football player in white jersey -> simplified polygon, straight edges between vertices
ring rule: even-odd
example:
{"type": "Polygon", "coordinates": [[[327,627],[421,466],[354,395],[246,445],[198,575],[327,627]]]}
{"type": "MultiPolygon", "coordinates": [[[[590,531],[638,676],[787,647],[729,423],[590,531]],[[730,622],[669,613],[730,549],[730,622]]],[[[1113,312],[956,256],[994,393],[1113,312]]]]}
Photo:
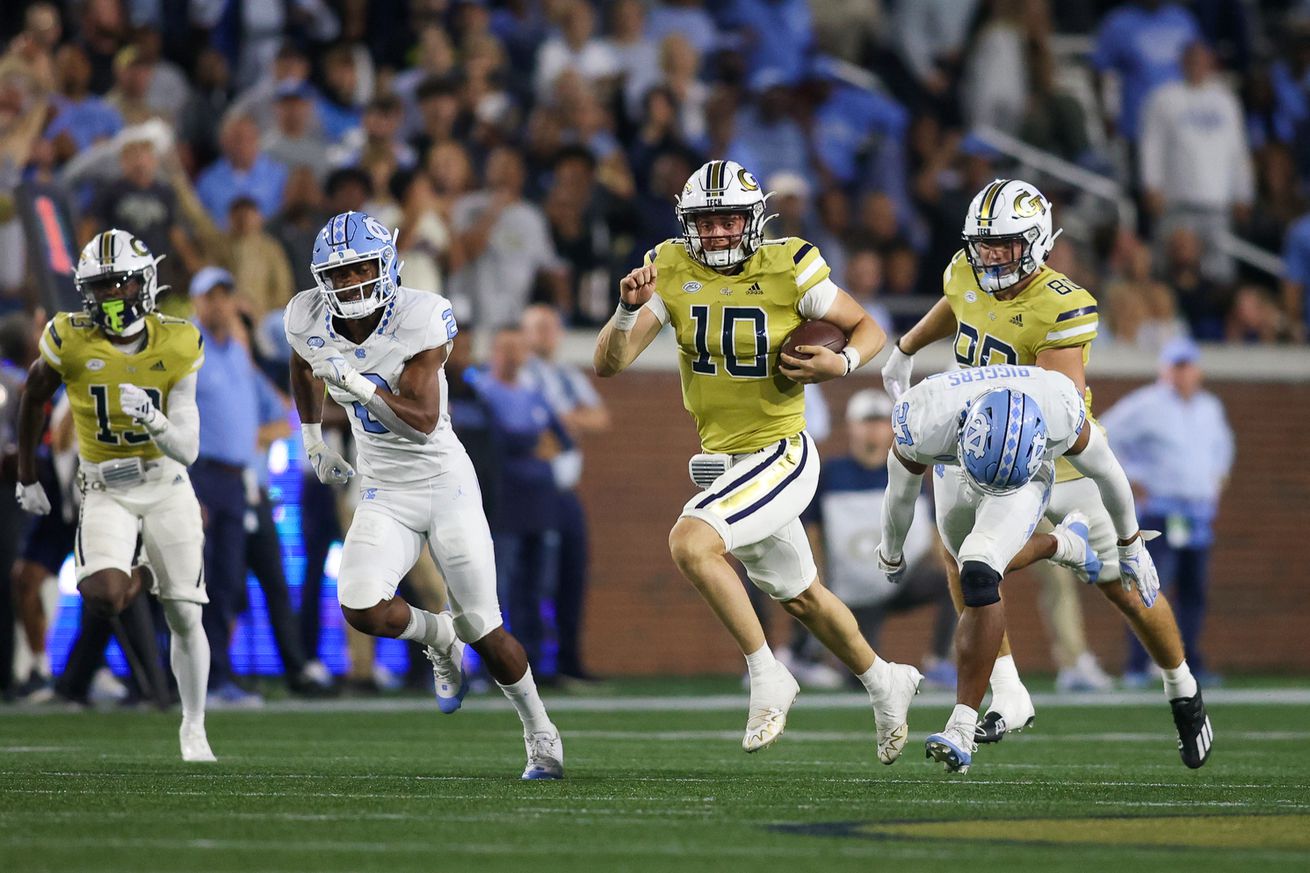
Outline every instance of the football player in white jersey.
{"type": "Polygon", "coordinates": [[[393,234],[366,213],[348,212],[332,217],[317,237],[311,265],[318,287],[294,296],[285,313],[286,334],[292,347],[291,379],[307,455],[320,481],[343,485],[356,471],[323,441],[321,426],[324,391],[348,412],[358,449],[362,496],[344,543],[337,592],[346,622],[364,634],[420,641],[433,665],[439,709],[450,714],[458,709],[469,685],[461,667],[466,643],[478,653],[523,721],[528,760],[523,779],[559,779],[564,775],[561,737],[544,709],[522,646],[504,629],[497,594],[492,542],[473,466],[450,426],[444,364],[457,329],[450,303],[440,295],[401,286],[393,234]],[[451,610],[435,614],[413,607],[395,594],[399,581],[414,564],[426,544],[447,583],[451,610]]]}
{"type": "Polygon", "coordinates": [[[1064,456],[1097,487],[1118,538],[1119,571],[1125,588],[1135,587],[1147,609],[1158,596],[1159,579],[1138,527],[1130,482],[1098,428],[1087,420],[1084,403],[1072,380],[1060,373],[1029,366],[1000,365],[938,373],[905,392],[892,410],[895,439],[888,463],[889,483],[883,506],[879,565],[891,578],[904,570],[902,550],[926,469],[935,466],[938,528],[944,544],[959,564],[965,606],[955,636],[958,663],[957,704],[944,731],[927,737],[926,755],[945,764],[947,771],[967,772],[974,752],[977,717],[1006,625],[999,589],[1002,576],[1044,557],[1079,568],[1094,581],[1102,564],[1088,541],[1087,518],[1078,513],[1066,518],[1056,536],[1032,533],[1046,511],[1054,481],[1054,459],[1064,456]]]}

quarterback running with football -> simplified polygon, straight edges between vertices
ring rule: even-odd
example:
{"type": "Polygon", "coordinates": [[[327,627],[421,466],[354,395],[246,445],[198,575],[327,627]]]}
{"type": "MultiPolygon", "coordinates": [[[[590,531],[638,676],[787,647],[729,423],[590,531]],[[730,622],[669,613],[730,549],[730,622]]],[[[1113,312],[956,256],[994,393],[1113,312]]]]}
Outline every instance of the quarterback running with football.
{"type": "MultiPolygon", "coordinates": [[[[953,771],[966,772],[971,764],[980,707],[1005,629],[1005,614],[999,588],[1004,574],[1048,555],[1036,552],[1050,536],[1032,534],[1047,509],[1054,481],[1054,458],[1066,458],[1097,488],[1119,543],[1117,559],[1124,588],[1149,609],[1158,597],[1159,581],[1149,553],[1142,547],[1130,482],[1098,428],[1088,421],[1081,393],[1065,374],[1032,366],[996,365],[935,374],[904,393],[893,409],[894,443],[889,454],[887,495],[882,506],[882,534],[877,553],[879,566],[892,580],[905,569],[901,555],[926,470],[934,466],[937,525],[944,545],[959,566],[964,605],[955,636],[958,667],[957,704],[944,731],[927,737],[927,754],[953,771]]],[[[1063,524],[1079,534],[1055,545],[1068,551],[1061,557],[1082,567],[1090,578],[1097,579],[1101,564],[1088,540],[1085,515],[1078,513],[1063,524]]]]}
{"type": "Polygon", "coordinates": [[[774,659],[748,597],[726,556],[730,553],[743,563],[753,584],[776,600],[858,676],[868,691],[875,716],[878,759],[888,765],[898,758],[907,739],[907,712],[922,677],[914,667],[881,660],[864,640],[849,609],[821,584],[800,515],[815,493],[820,465],[814,443],[805,430],[803,384],[843,377],[880,352],[886,336],[857,303],[831,281],[828,265],[813,245],[800,239],[764,240],[766,196],[750,172],[735,162],[716,160],[704,165],[687,181],[676,207],[685,236],[664,242],[646,254],[644,264],[620,280],[620,308],[598,337],[593,363],[599,376],[614,376],[632,363],[666,323],[676,330],[684,404],[695,420],[703,450],[690,463],[692,481],[700,490],[685,506],[669,537],[673,559],[732,635],[747,659],[751,703],[743,746],[748,753],[768,747],[780,736],[799,687],[789,671],[774,659]],[[806,319],[823,319],[842,329],[849,339],[842,353],[816,346],[799,346],[806,359],[779,353],[785,337],[806,319]]]}
{"type": "Polygon", "coordinates": [[[52,507],[38,479],[36,451],[44,428],[44,406],[63,383],[72,408],[80,458],[78,482],[82,495],[74,552],[78,588],[89,608],[105,616],[116,617],[138,593],[132,570],[140,541],[154,571],[155,585],[171,634],[170,659],[182,706],[181,753],[184,761],[214,762],[203,722],[211,651],[201,623],[202,604],[208,602],[202,570],[203,531],[200,508],[186,471],[199,452],[199,415],[195,399],[197,375],[204,361],[201,335],[193,324],[154,312],[158,261],[140,239],[115,228],[96,235],[81,252],[74,277],[84,311],[58,313],[44,330],[39,345],[41,356],[31,367],[19,408],[18,501],[27,512],[45,515],[52,507]]]}
{"type": "Polygon", "coordinates": [[[362,634],[420,642],[433,665],[439,709],[449,714],[458,710],[469,685],[461,664],[466,643],[478,653],[523,722],[527,761],[522,779],[562,779],[563,751],[560,735],[544,709],[522,646],[504,629],[497,595],[493,547],[473,466],[451,427],[444,364],[458,328],[449,302],[441,295],[402,286],[393,234],[365,213],[345,212],[329,220],[316,239],[311,266],[318,287],[296,294],[285,311],[285,330],[292,349],[291,381],[307,456],[322,483],[342,485],[355,474],[349,463],[325,444],[321,429],[324,391],[348,412],[358,450],[362,496],[343,545],[337,593],[345,620],[362,634]],[[451,610],[433,614],[408,604],[395,591],[426,545],[445,578],[451,610]]]}
{"type": "MultiPolygon", "coordinates": [[[[954,335],[956,361],[963,367],[994,365],[1033,365],[1063,373],[1073,381],[1083,399],[1087,417],[1092,423],[1092,397],[1084,371],[1098,327],[1098,308],[1093,295],[1044,263],[1061,231],[1053,229],[1051,204],[1033,184],[1020,180],[997,179],[979,191],[970,205],[963,229],[964,248],[955,255],[943,274],[944,297],[896,343],[883,370],[884,385],[895,400],[909,388],[914,353],[933,342],[954,335]]],[[[1162,596],[1150,610],[1118,584],[1120,547],[1144,548],[1139,538],[1130,544],[1120,543],[1101,493],[1065,458],[1056,461],[1056,479],[1045,517],[1055,522],[1079,510],[1089,518],[1091,541],[1103,565],[1096,586],[1119,609],[1164,675],[1182,759],[1189,768],[1201,767],[1208,757],[1213,735],[1201,694],[1186,661],[1180,633],[1167,600],[1162,596]]],[[[1007,730],[1021,729],[1033,720],[1033,704],[1004,645],[992,676],[992,701],[977,734],[980,742],[997,742],[1007,730]]],[[[959,469],[948,467],[944,487],[949,491],[961,488],[959,469]]],[[[951,566],[952,582],[958,591],[959,571],[951,566]]]]}

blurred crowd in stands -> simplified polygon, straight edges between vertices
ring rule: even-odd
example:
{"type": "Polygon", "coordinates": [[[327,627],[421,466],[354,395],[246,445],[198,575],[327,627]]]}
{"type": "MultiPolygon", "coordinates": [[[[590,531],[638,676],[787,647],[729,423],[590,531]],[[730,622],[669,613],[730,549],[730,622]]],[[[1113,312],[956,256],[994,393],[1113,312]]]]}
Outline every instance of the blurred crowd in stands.
{"type": "MultiPolygon", "coordinates": [[[[1049,260],[1101,299],[1101,341],[1157,351],[1179,336],[1230,343],[1304,342],[1310,307],[1310,1],[1198,0],[1187,3],[1071,0],[159,0],[8,1],[0,7],[0,309],[7,316],[5,356],[16,374],[71,265],[52,255],[60,232],[67,253],[110,226],[129,230],[163,256],[161,310],[190,318],[196,279],[219,267],[236,305],[232,332],[276,387],[285,391],[287,354],[279,313],[294,293],[314,286],[308,264],[315,234],[331,214],[362,209],[398,231],[404,283],[450,297],[463,330],[495,337],[487,373],[509,385],[562,327],[595,328],[613,312],[616,280],[656,243],[680,233],[673,202],[691,171],[710,157],[742,162],[773,192],[770,236],[801,235],[820,247],[835,276],[893,334],[915,321],[941,293],[939,275],[959,246],[963,214],[974,193],[996,176],[1030,177],[1053,201],[1064,236],[1049,260]],[[528,333],[500,330],[519,323],[536,303],[528,333]]],[[[550,403],[568,433],[604,428],[603,411],[572,394],[550,403]]],[[[494,428],[495,403],[484,394],[456,420],[458,428],[494,428]]],[[[306,614],[301,661],[314,673],[317,619],[306,614]]],[[[514,530],[511,562],[537,554],[533,531],[514,530]]],[[[544,475],[502,463],[483,478],[544,475]]],[[[452,392],[477,399],[476,383],[452,374],[452,392]]],[[[525,457],[568,455],[562,440],[549,453],[528,442],[525,457]]],[[[568,464],[555,462],[551,472],[569,492],[568,464]]],[[[467,344],[454,356],[453,371],[472,364],[467,344]]],[[[560,668],[586,675],[580,660],[560,668]]]]}

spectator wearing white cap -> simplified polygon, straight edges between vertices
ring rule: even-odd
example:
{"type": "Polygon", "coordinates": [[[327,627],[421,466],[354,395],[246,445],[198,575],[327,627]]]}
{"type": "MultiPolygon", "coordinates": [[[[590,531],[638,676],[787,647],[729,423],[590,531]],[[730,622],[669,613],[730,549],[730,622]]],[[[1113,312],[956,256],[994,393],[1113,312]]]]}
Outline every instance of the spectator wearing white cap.
{"type": "MultiPolygon", "coordinates": [[[[1164,536],[1147,544],[1157,567],[1163,588],[1174,587],[1168,594],[1178,618],[1187,658],[1199,682],[1214,681],[1217,677],[1207,669],[1198,644],[1207,603],[1209,558],[1214,539],[1213,524],[1234,457],[1234,438],[1219,397],[1203,389],[1199,347],[1187,337],[1168,342],[1160,356],[1159,380],[1129,394],[1099,417],[1113,448],[1135,488],[1141,528],[1165,531],[1164,536]]],[[[1130,633],[1130,652],[1125,682],[1145,683],[1148,657],[1130,633]]]]}
{"type": "MultiPolygon", "coordinates": [[[[887,463],[894,436],[891,420],[893,402],[882,390],[866,389],[855,393],[847,403],[845,415],[850,454],[824,461],[815,496],[802,518],[820,563],[820,572],[833,592],[852,610],[868,643],[876,648],[881,627],[887,616],[933,605],[936,611],[932,645],[925,662],[925,678],[938,685],[954,686],[951,646],[955,618],[943,567],[933,548],[936,539],[932,508],[926,495],[920,495],[915,504],[915,523],[904,553],[910,570],[900,584],[892,583],[878,568],[874,553],[880,542],[879,519],[888,481],[887,463]]],[[[792,663],[805,664],[814,643],[803,632],[794,639],[791,647],[792,663]]],[[[806,669],[796,674],[803,683],[806,669]]]]}

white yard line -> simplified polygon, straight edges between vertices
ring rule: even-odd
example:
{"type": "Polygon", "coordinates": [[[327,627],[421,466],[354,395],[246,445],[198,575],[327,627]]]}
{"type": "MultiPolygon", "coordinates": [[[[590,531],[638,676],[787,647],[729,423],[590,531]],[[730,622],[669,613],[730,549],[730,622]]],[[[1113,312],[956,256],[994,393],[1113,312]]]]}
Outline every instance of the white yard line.
{"type": "MultiPolygon", "coordinates": [[[[553,694],[548,691],[543,695],[551,712],[603,712],[734,711],[744,709],[748,699],[748,692],[699,696],[655,696],[573,697],[553,694]]],[[[253,716],[269,713],[344,713],[435,712],[434,703],[426,697],[412,697],[376,699],[284,700],[270,702],[259,708],[210,709],[215,712],[253,716]]],[[[1163,701],[1163,691],[1155,689],[1088,694],[1033,693],[1031,698],[1039,711],[1044,708],[1101,708],[1160,705],[1163,701]]],[[[1266,689],[1210,689],[1203,693],[1209,705],[1264,705],[1271,706],[1310,705],[1310,687],[1266,689]]],[[[829,709],[863,709],[869,706],[868,697],[861,693],[803,692],[797,702],[798,710],[829,709]]],[[[463,711],[472,713],[509,711],[510,703],[497,694],[466,698],[463,711]]],[[[928,691],[916,698],[915,706],[952,706],[955,701],[952,692],[928,691]]],[[[44,715],[68,711],[34,707],[0,707],[0,716],[44,715]]]]}

